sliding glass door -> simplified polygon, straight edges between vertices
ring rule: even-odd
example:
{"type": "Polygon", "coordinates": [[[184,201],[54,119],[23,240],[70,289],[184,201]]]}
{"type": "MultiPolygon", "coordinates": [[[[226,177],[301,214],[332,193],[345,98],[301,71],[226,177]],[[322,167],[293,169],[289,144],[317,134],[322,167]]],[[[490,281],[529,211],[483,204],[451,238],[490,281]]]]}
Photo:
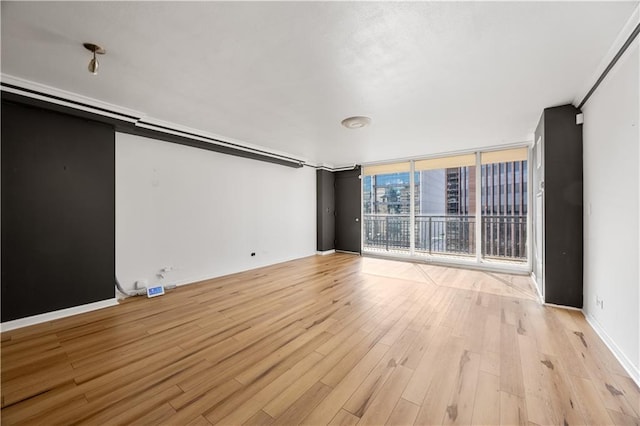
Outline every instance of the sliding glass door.
{"type": "Polygon", "coordinates": [[[465,262],[503,262],[527,265],[527,240],[528,190],[527,147],[514,149],[483,152],[363,167],[363,251],[424,258],[434,257],[465,262]]]}

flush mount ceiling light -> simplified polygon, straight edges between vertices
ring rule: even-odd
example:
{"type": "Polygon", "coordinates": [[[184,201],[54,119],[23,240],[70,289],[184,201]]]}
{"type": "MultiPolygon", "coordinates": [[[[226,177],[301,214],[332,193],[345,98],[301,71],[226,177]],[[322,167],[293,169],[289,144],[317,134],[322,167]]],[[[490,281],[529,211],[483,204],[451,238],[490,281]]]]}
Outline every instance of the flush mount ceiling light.
{"type": "Polygon", "coordinates": [[[93,74],[97,76],[98,72],[99,63],[96,58],[96,54],[105,54],[106,50],[98,45],[91,43],[84,43],[83,45],[85,48],[93,53],[93,57],[90,61],[88,67],[89,72],[93,74]]]}
{"type": "Polygon", "coordinates": [[[349,129],[356,129],[364,127],[371,123],[371,118],[364,116],[352,116],[354,117],[349,117],[343,120],[342,120],[341,124],[345,127],[349,129]]]}

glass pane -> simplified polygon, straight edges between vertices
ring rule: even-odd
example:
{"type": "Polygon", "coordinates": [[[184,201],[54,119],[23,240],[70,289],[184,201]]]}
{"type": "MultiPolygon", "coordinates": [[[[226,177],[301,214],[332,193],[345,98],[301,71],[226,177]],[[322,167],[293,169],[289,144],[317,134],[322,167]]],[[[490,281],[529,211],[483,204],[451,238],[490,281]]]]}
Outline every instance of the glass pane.
{"type": "Polygon", "coordinates": [[[363,204],[364,212],[363,235],[363,249],[373,251],[393,251],[408,252],[410,244],[410,172],[403,172],[376,174],[363,177],[363,204]]]}
{"type": "Polygon", "coordinates": [[[475,215],[476,209],[475,166],[462,166],[417,171],[416,188],[415,229],[415,254],[435,254],[475,256],[475,215]]]}
{"type": "Polygon", "coordinates": [[[505,151],[510,155],[500,155],[500,152],[492,153],[492,158],[499,162],[489,162],[489,156],[483,154],[482,159],[481,177],[482,189],[481,195],[482,237],[481,245],[483,258],[499,261],[522,262],[526,261],[527,197],[527,160],[507,161],[500,160],[515,158],[513,154],[516,150],[505,151]]]}

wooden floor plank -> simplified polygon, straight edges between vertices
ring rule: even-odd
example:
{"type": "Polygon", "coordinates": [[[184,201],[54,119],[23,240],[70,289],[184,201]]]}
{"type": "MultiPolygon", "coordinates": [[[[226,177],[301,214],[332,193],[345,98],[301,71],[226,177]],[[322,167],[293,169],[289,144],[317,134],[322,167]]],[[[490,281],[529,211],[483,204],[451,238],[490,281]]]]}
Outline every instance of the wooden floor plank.
{"type": "Polygon", "coordinates": [[[263,411],[261,410],[253,416],[242,425],[247,426],[266,426],[272,424],[274,421],[274,419],[263,411]]]}
{"type": "Polygon", "coordinates": [[[413,425],[417,416],[420,407],[402,398],[400,398],[397,403],[390,415],[385,424],[390,426],[394,426],[413,425]]]}
{"type": "Polygon", "coordinates": [[[499,377],[481,370],[478,377],[478,385],[476,389],[471,424],[476,425],[496,425],[500,423],[500,382],[499,377]]]}
{"type": "Polygon", "coordinates": [[[220,404],[232,395],[242,389],[242,384],[233,379],[220,385],[197,394],[192,394],[190,400],[186,401],[180,400],[179,404],[174,402],[184,395],[178,395],[178,398],[172,398],[169,402],[177,412],[160,424],[169,425],[183,424],[194,420],[201,416],[213,407],[220,404]]]}
{"type": "Polygon", "coordinates": [[[624,375],[616,374],[614,373],[613,377],[615,382],[620,388],[631,407],[633,408],[636,418],[640,418],[640,389],[626,373],[624,375]]]}
{"type": "Polygon", "coordinates": [[[86,424],[97,424],[110,425],[129,424],[143,417],[158,407],[166,405],[168,400],[182,392],[177,386],[173,386],[160,393],[153,395],[144,394],[127,402],[127,404],[123,404],[123,409],[117,414],[107,411],[103,411],[98,415],[85,419],[86,424]]]}
{"type": "Polygon", "coordinates": [[[576,403],[577,399],[567,374],[562,365],[555,357],[543,354],[540,362],[544,367],[542,369],[544,378],[547,384],[547,392],[549,393],[555,414],[555,418],[562,424],[585,424],[585,419],[580,409],[576,403]]]}
{"type": "Polygon", "coordinates": [[[188,423],[185,424],[185,426],[209,426],[212,424],[206,420],[203,416],[198,416],[198,417],[188,423]]]}
{"type": "Polygon", "coordinates": [[[9,424],[15,424],[24,421],[29,418],[34,417],[42,413],[50,413],[68,405],[72,401],[80,399],[86,402],[86,399],[79,386],[72,382],[57,388],[33,397],[14,405],[3,407],[0,413],[2,417],[2,423],[9,424]]]}
{"type": "Polygon", "coordinates": [[[577,395],[576,401],[584,417],[586,424],[601,425],[612,424],[612,420],[597,391],[590,379],[586,379],[574,376],[570,378],[577,395]]]}
{"type": "Polygon", "coordinates": [[[406,352],[418,334],[410,330],[406,331],[376,365],[346,403],[344,404],[344,408],[360,418],[384,387],[386,382],[394,373],[404,358],[406,352]]]}
{"type": "Polygon", "coordinates": [[[378,342],[350,372],[303,421],[304,424],[327,424],[332,420],[351,396],[359,387],[371,371],[389,349],[389,347],[378,342]]]}
{"type": "MultiPolygon", "coordinates": [[[[548,384],[545,380],[545,372],[546,366],[542,364],[542,360],[537,350],[535,342],[532,338],[522,335],[518,337],[518,347],[520,352],[524,390],[524,396],[527,402],[528,417],[530,421],[539,425],[558,424],[559,419],[556,419],[551,399],[552,395],[549,393],[548,384]]],[[[501,390],[506,390],[502,386],[501,390]]]]}
{"type": "Polygon", "coordinates": [[[432,367],[435,371],[425,397],[421,403],[421,408],[416,419],[416,423],[421,424],[441,424],[445,421],[445,417],[455,417],[453,409],[449,404],[453,395],[458,389],[461,377],[465,372],[465,367],[467,363],[468,352],[464,347],[464,340],[458,337],[450,336],[443,352],[437,362],[432,367]]]}
{"type": "Polygon", "coordinates": [[[640,426],[640,420],[636,417],[626,415],[615,410],[608,410],[610,416],[612,420],[615,425],[632,426],[640,426]]]}
{"type": "Polygon", "coordinates": [[[406,328],[409,330],[418,332],[418,334],[411,345],[406,352],[405,357],[401,360],[400,364],[413,370],[417,368],[425,352],[433,338],[436,332],[436,328],[429,323],[425,323],[422,328],[417,330],[411,327],[406,328]]]}
{"type": "Polygon", "coordinates": [[[513,395],[503,391],[500,391],[500,425],[511,426],[526,426],[534,423],[528,421],[527,407],[524,398],[513,395]]]}
{"type": "Polygon", "coordinates": [[[428,346],[403,394],[403,398],[420,406],[424,399],[434,376],[438,370],[434,367],[445,361],[442,355],[446,350],[446,345],[449,339],[451,331],[451,328],[437,326],[433,328],[435,334],[432,340],[424,343],[428,346]]]}
{"type": "MultiPolygon", "coordinates": [[[[345,410],[340,410],[328,424],[332,426],[350,426],[355,425],[359,422],[359,418],[345,410]]],[[[305,424],[311,424],[309,423],[302,423],[305,424]]]]}
{"type": "Polygon", "coordinates": [[[443,423],[447,424],[470,425],[472,418],[475,398],[479,371],[480,363],[480,354],[465,350],[458,366],[457,382],[449,401],[447,407],[446,415],[443,423]]]}
{"type": "Polygon", "coordinates": [[[247,421],[260,411],[263,411],[272,418],[276,417],[264,408],[268,403],[282,393],[286,391],[302,376],[317,365],[325,358],[320,354],[313,352],[299,362],[293,367],[280,376],[239,406],[238,408],[220,420],[220,424],[241,424],[247,421]]]}
{"type": "Polygon", "coordinates": [[[129,422],[129,424],[139,426],[143,426],[153,424],[153,425],[161,423],[175,414],[175,410],[171,406],[170,404],[166,403],[151,409],[145,414],[141,416],[136,419],[129,422]]]}
{"type": "Polygon", "coordinates": [[[325,356],[311,368],[299,376],[290,384],[284,389],[276,394],[267,405],[264,406],[264,411],[275,418],[279,417],[303,394],[313,387],[317,383],[343,359],[364,336],[360,336],[347,342],[340,347],[325,356]]]}
{"type": "Polygon", "coordinates": [[[521,351],[518,345],[519,343],[517,330],[515,325],[511,325],[503,321],[501,327],[500,348],[500,368],[501,390],[520,397],[524,397],[524,388],[522,370],[522,361],[521,354],[527,351],[521,351]]]}
{"type": "Polygon", "coordinates": [[[385,424],[396,405],[400,399],[403,391],[414,371],[402,366],[397,366],[376,395],[372,399],[363,413],[358,424],[366,425],[373,424],[385,424]]]}
{"type": "MultiPolygon", "coordinates": [[[[362,339],[358,339],[356,334],[353,335],[357,342],[345,356],[326,374],[321,378],[321,382],[332,388],[338,385],[353,368],[364,356],[379,339],[379,335],[374,331],[369,333],[362,339]]],[[[366,333],[362,330],[359,330],[358,333],[366,333]]]]}
{"type": "Polygon", "coordinates": [[[275,420],[277,424],[286,425],[291,425],[298,424],[313,411],[318,404],[331,392],[332,388],[321,382],[317,382],[298,398],[285,412],[278,416],[275,420]]]}
{"type": "Polygon", "coordinates": [[[113,307],[1,333],[1,424],[160,424],[173,425],[248,424],[500,424],[533,426],[551,424],[640,424],[640,390],[580,313],[541,305],[528,277],[338,254],[313,256],[179,287],[160,298],[129,298],[113,307]]]}

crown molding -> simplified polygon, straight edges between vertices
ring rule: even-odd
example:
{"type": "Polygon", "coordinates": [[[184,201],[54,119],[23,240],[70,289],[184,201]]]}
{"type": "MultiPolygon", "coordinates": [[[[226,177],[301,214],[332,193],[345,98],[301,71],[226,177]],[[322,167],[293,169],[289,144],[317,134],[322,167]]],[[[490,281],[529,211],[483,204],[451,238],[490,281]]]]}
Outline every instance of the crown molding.
{"type": "Polygon", "coordinates": [[[2,90],[15,93],[20,89],[24,90],[19,91],[18,94],[52,102],[80,109],[81,105],[98,110],[109,111],[116,114],[132,118],[138,120],[146,115],[141,112],[74,93],[43,84],[34,82],[10,75],[2,73],[0,76],[0,81],[5,85],[13,86],[19,89],[15,89],[5,86],[2,90]]]}
{"type": "MultiPolygon", "coordinates": [[[[270,149],[235,139],[206,132],[147,116],[145,113],[45,85],[6,74],[0,74],[1,91],[43,102],[116,120],[126,123],[133,129],[137,128],[152,131],[155,136],[172,135],[187,140],[200,142],[199,147],[210,149],[210,146],[220,146],[217,151],[249,158],[258,159],[294,167],[301,167],[307,163],[306,159],[298,158],[288,153],[270,149]]],[[[131,132],[128,126],[123,126],[120,131],[131,132]]]]}

